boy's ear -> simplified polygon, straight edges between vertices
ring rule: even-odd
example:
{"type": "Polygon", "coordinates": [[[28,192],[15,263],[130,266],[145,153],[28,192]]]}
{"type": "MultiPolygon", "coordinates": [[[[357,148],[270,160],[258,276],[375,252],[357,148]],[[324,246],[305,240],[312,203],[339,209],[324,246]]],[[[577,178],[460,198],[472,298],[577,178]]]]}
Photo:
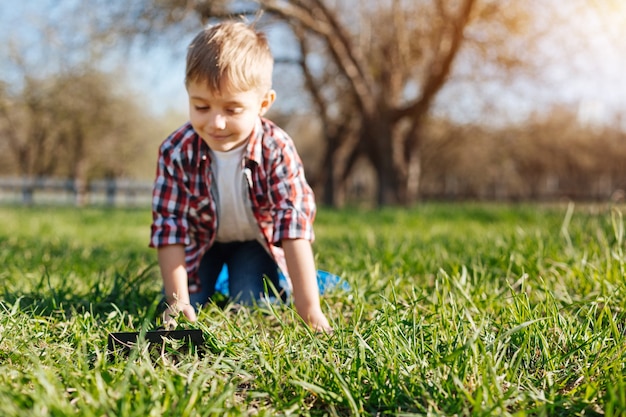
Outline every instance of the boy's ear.
{"type": "Polygon", "coordinates": [[[265,93],[262,98],[260,112],[259,110],[259,115],[262,116],[268,111],[274,102],[276,98],[276,94],[275,90],[271,89],[265,93]]]}

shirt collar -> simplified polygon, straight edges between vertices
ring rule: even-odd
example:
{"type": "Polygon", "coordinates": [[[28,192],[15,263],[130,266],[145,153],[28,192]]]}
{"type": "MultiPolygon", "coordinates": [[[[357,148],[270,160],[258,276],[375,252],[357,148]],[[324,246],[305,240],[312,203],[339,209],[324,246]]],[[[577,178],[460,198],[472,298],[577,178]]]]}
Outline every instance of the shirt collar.
{"type": "Polygon", "coordinates": [[[258,117],[252,132],[247,146],[246,155],[245,155],[247,159],[254,162],[258,164],[262,161],[262,145],[264,133],[262,117],[258,117]]]}
{"type": "MultiPolygon", "coordinates": [[[[199,168],[202,163],[207,161],[209,157],[210,149],[206,143],[201,137],[198,133],[195,134],[196,142],[196,146],[195,153],[198,157],[195,165],[199,168]]],[[[191,127],[191,124],[188,125],[191,127]]]]}

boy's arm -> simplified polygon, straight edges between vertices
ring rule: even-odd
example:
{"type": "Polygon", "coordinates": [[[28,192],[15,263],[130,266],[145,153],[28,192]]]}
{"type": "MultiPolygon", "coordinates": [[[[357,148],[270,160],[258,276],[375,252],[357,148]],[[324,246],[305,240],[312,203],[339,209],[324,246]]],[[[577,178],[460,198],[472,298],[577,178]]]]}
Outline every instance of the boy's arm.
{"type": "Polygon", "coordinates": [[[171,324],[175,324],[174,320],[178,315],[181,310],[190,321],[196,321],[196,314],[192,305],[191,307],[188,286],[188,278],[185,266],[185,255],[184,246],[180,245],[169,245],[158,248],[158,260],[163,280],[166,301],[168,306],[163,316],[166,327],[171,324]]]}
{"type": "Polygon", "coordinates": [[[293,286],[293,293],[295,306],[298,313],[313,329],[320,331],[332,331],[330,324],[321,309],[319,291],[317,284],[316,271],[313,253],[310,242],[304,239],[286,239],[282,241],[282,246],[284,250],[288,270],[293,286]]]}

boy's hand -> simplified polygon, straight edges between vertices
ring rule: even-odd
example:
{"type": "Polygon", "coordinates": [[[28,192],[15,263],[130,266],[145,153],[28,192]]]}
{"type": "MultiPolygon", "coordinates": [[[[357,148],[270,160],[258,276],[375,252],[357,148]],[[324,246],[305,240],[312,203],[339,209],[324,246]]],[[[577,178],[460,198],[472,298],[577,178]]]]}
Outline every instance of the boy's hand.
{"type": "Polygon", "coordinates": [[[328,320],[321,310],[318,308],[314,308],[310,311],[306,312],[302,312],[298,311],[300,315],[307,323],[311,328],[317,332],[332,333],[333,329],[330,325],[328,320]]]}
{"type": "Polygon", "coordinates": [[[187,319],[192,322],[197,321],[197,317],[194,308],[189,304],[176,303],[173,305],[167,307],[163,314],[163,324],[166,329],[172,330],[176,328],[177,324],[176,317],[177,319],[181,311],[187,319]]]}
{"type": "Polygon", "coordinates": [[[332,332],[332,328],[324,314],[321,312],[319,291],[317,283],[315,263],[310,242],[303,239],[285,239],[282,242],[289,274],[292,280],[293,286],[294,303],[298,313],[315,331],[332,332]]]}
{"type": "Polygon", "coordinates": [[[182,312],[189,321],[194,322],[197,320],[196,314],[194,309],[190,302],[187,280],[187,274],[185,266],[185,253],[183,245],[171,245],[158,248],[158,258],[164,285],[164,290],[168,306],[163,315],[163,323],[166,328],[176,327],[176,319],[179,315],[182,312]]]}

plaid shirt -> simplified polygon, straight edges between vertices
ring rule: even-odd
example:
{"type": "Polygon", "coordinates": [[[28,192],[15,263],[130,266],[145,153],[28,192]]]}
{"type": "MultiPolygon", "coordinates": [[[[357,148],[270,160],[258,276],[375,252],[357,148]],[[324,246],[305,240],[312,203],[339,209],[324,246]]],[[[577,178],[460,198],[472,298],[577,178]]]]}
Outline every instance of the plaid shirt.
{"type": "MultiPolygon", "coordinates": [[[[208,146],[193,129],[191,124],[187,123],[170,135],[160,147],[152,201],[153,222],[151,228],[150,246],[156,248],[168,245],[181,244],[185,246],[186,262],[190,292],[199,291],[197,270],[203,256],[215,240],[218,225],[217,192],[211,168],[211,157],[208,146]]],[[[260,117],[250,137],[242,164],[242,181],[246,181],[254,217],[259,226],[260,238],[283,272],[288,277],[284,253],[280,246],[283,239],[301,239],[314,240],[313,223],[316,209],[313,192],[306,181],[302,164],[292,140],[283,130],[268,120],[260,117]]]]}

